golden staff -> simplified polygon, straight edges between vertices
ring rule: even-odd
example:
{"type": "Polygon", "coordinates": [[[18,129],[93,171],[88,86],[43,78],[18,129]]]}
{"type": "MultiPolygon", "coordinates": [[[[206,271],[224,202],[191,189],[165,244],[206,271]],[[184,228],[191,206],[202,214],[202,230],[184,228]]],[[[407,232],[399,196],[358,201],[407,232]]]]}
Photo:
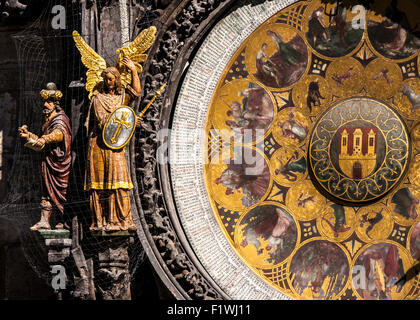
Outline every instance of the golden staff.
{"type": "Polygon", "coordinates": [[[155,100],[163,91],[166,86],[166,81],[160,88],[160,89],[155,92],[154,96],[144,109],[141,112],[138,116],[141,119],[144,114],[152,104],[155,100]]]}

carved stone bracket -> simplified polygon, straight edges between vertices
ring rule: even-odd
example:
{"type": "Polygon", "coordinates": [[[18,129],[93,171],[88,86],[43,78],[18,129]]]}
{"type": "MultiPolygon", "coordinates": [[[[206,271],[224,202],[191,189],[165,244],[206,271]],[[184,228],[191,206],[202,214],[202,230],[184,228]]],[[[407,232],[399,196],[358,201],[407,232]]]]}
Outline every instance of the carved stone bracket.
{"type": "Polygon", "coordinates": [[[98,292],[103,300],[131,300],[130,280],[129,261],[128,247],[129,247],[131,237],[127,235],[115,235],[111,236],[103,236],[101,240],[103,244],[98,253],[98,270],[95,275],[98,292]]]}

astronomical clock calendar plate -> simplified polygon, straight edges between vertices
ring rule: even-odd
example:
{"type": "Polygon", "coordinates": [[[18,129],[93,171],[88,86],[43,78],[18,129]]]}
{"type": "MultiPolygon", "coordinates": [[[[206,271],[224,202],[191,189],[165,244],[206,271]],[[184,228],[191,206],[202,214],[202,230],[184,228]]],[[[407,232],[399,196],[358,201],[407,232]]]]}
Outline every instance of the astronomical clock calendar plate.
{"type": "Polygon", "coordinates": [[[418,72],[420,41],[414,34],[385,17],[384,11],[401,12],[412,27],[416,27],[416,17],[411,15],[413,4],[409,1],[381,2],[376,9],[365,10],[315,1],[275,1],[253,6],[245,2],[226,17],[210,32],[187,72],[174,115],[174,135],[186,132],[191,114],[188,106],[195,103],[199,110],[194,116],[197,125],[206,128],[204,137],[189,137],[185,143],[171,141],[172,157],[178,161],[171,166],[172,178],[184,172],[195,172],[191,177],[173,178],[174,194],[186,234],[198,257],[218,286],[234,299],[416,299],[420,293],[420,276],[406,278],[405,274],[420,261],[420,170],[420,77],[418,72]],[[182,146],[190,150],[188,157],[177,152],[182,146]],[[190,190],[189,196],[175,189],[181,186],[190,190]],[[186,164],[189,156],[195,159],[192,165],[186,164]],[[191,147],[191,139],[196,139],[195,147],[191,147]]]}

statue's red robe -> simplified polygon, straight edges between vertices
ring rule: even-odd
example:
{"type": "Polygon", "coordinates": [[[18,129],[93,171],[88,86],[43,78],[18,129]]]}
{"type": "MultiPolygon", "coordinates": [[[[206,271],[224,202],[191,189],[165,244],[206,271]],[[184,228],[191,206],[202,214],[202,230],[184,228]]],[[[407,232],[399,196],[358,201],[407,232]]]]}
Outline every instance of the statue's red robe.
{"type": "Polygon", "coordinates": [[[71,128],[69,120],[65,113],[63,111],[60,111],[41,126],[43,135],[47,135],[57,129],[61,131],[63,135],[63,141],[56,143],[47,144],[43,150],[42,165],[43,189],[44,194],[49,196],[62,215],[64,212],[64,205],[66,201],[66,196],[68,184],[71,162],[71,128]]]}

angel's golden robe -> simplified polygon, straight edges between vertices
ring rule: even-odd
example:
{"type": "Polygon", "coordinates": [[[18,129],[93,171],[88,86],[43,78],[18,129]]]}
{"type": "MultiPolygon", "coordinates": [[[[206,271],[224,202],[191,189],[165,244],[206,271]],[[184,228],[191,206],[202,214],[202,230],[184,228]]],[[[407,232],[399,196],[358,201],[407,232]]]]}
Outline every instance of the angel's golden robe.
{"type": "Polygon", "coordinates": [[[86,73],[86,89],[89,93],[89,99],[92,99],[87,120],[85,124],[89,135],[89,142],[84,190],[90,190],[90,203],[93,214],[93,223],[90,229],[121,230],[136,229],[132,219],[130,205],[129,190],[133,188],[128,169],[125,156],[125,148],[118,150],[109,149],[102,140],[102,131],[108,116],[118,107],[122,105],[128,105],[130,101],[138,95],[131,86],[133,78],[133,68],[126,69],[124,61],[125,56],[132,61],[137,73],[141,73],[143,69],[140,63],[146,61],[147,57],[146,51],[151,47],[155,40],[157,28],[153,26],[141,31],[131,43],[115,51],[119,54],[115,67],[107,67],[106,61],[91,47],[87,44],[76,30],[72,31],[75,44],[81,55],[81,61],[89,69],[86,73]],[[104,72],[114,74],[118,87],[122,84],[122,91],[115,95],[105,94],[94,89],[104,85],[104,72]]]}
{"type": "Polygon", "coordinates": [[[85,124],[87,128],[89,139],[84,190],[90,190],[90,198],[91,210],[94,214],[92,227],[116,227],[122,230],[126,230],[134,225],[132,218],[130,205],[129,190],[133,188],[127,165],[125,154],[125,147],[118,150],[112,150],[105,145],[102,139],[102,130],[109,115],[117,108],[122,105],[128,105],[130,101],[137,96],[136,92],[129,86],[124,90],[123,88],[121,95],[117,94],[113,95],[103,93],[96,91],[93,94],[88,117],[85,124]]]}

